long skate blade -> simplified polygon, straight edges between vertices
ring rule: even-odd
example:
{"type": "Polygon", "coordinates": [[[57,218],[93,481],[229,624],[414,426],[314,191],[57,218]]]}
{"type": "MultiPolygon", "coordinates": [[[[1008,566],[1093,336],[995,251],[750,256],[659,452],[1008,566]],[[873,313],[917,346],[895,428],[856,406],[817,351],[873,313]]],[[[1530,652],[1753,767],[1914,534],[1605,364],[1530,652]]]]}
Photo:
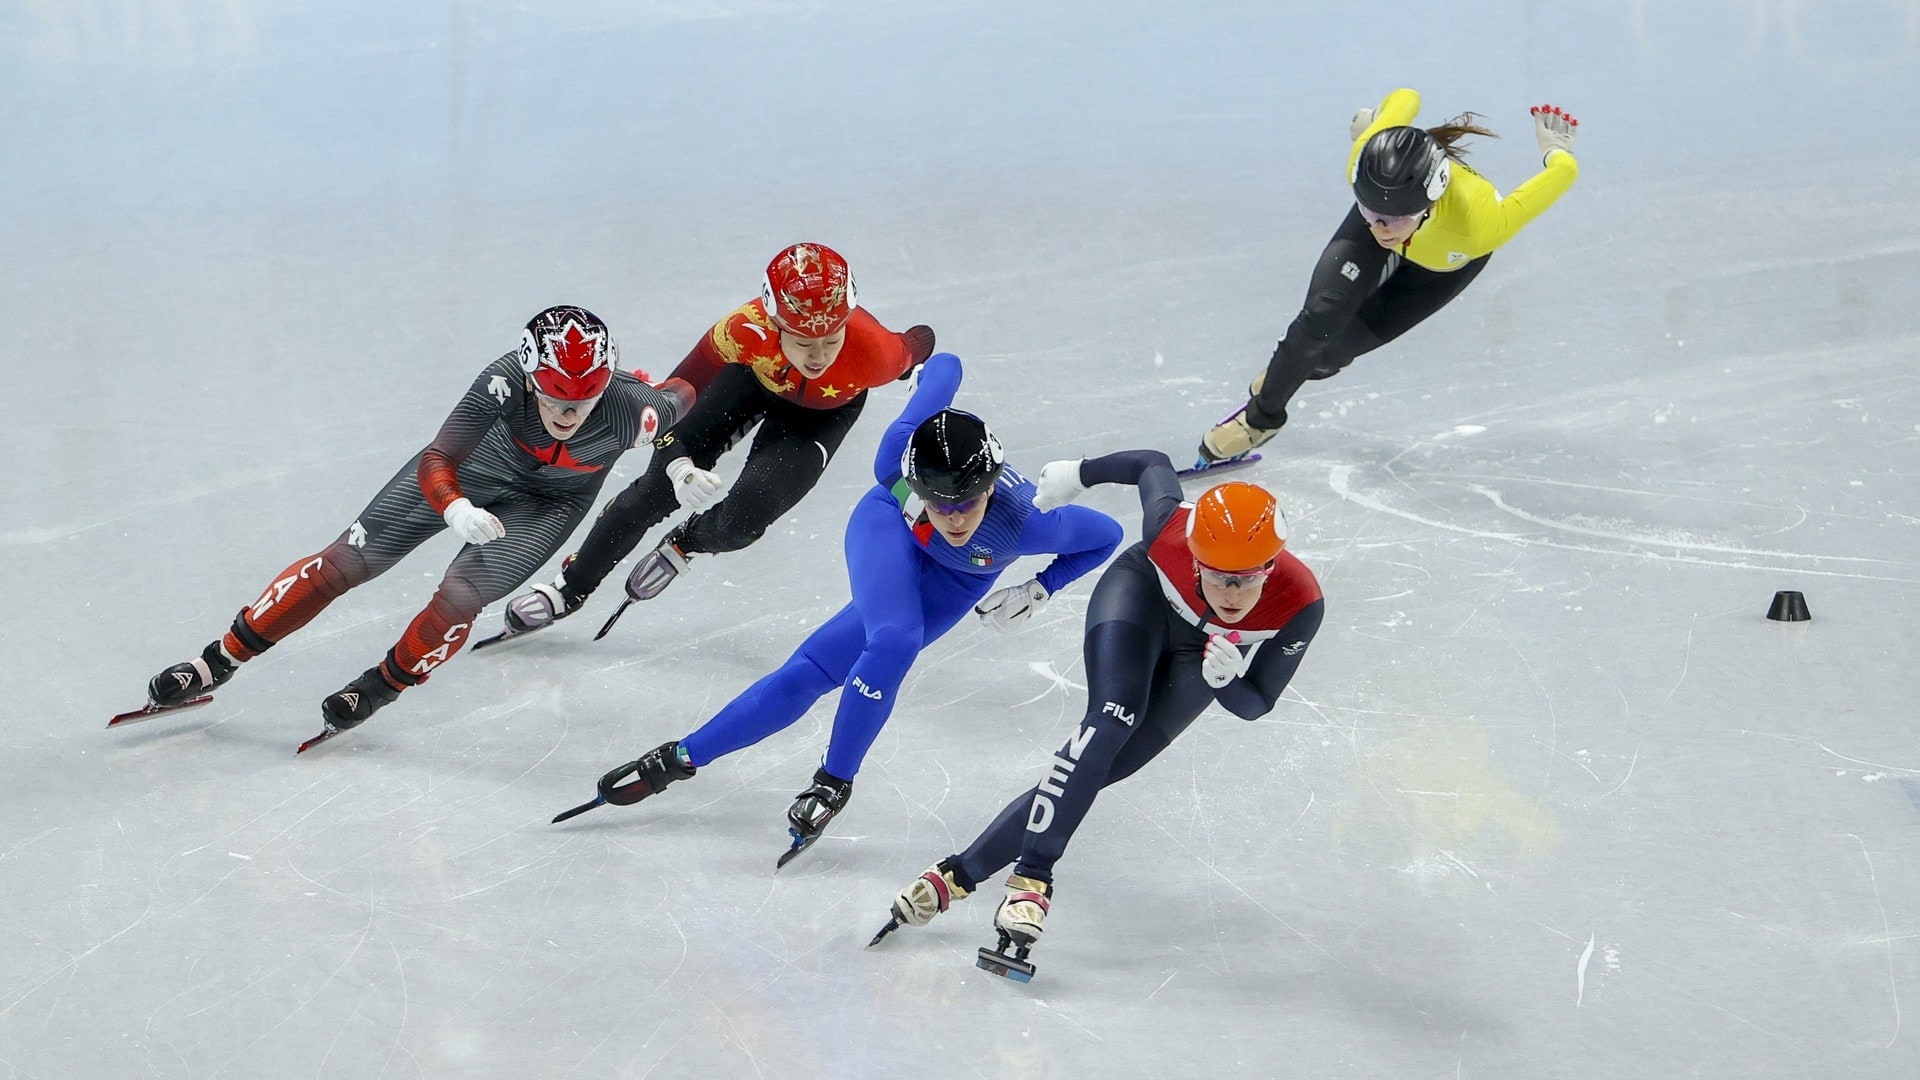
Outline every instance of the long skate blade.
{"type": "Polygon", "coordinates": [[[1209,462],[1203,458],[1197,461],[1193,466],[1177,471],[1176,475],[1183,480],[1249,466],[1262,460],[1262,455],[1257,451],[1248,454],[1215,462],[1209,462]]]}
{"type": "Polygon", "coordinates": [[[807,850],[819,840],[819,834],[804,839],[790,830],[790,834],[793,838],[793,846],[779,857],[776,864],[776,871],[783,868],[803,852],[807,850]]]}
{"type": "Polygon", "coordinates": [[[558,824],[605,804],[607,800],[597,795],[593,800],[565,811],[552,818],[551,824],[558,824]]]}
{"type": "Polygon", "coordinates": [[[478,651],[533,631],[522,631],[505,630],[495,635],[478,641],[472,644],[471,651],[478,651]]]}
{"type": "Polygon", "coordinates": [[[142,721],[158,715],[191,709],[206,705],[213,701],[213,694],[204,694],[173,705],[157,705],[149,703],[139,708],[115,715],[106,723],[109,728],[142,721]]]}
{"type": "Polygon", "coordinates": [[[626,598],[617,608],[594,636],[593,640],[597,641],[605,637],[628,607],[634,602],[632,598],[626,598]]]}
{"type": "Polygon", "coordinates": [[[1035,974],[1035,967],[1031,964],[999,951],[994,947],[981,947],[978,951],[976,962],[977,967],[992,973],[1018,982],[1029,983],[1035,974]]]}
{"type": "Polygon", "coordinates": [[[341,732],[341,730],[326,726],[321,733],[301,743],[295,753],[301,754],[325,742],[341,732]]]}
{"type": "Polygon", "coordinates": [[[874,936],[868,944],[868,949],[876,946],[891,933],[898,929],[903,924],[897,916],[893,916],[874,936]]]}

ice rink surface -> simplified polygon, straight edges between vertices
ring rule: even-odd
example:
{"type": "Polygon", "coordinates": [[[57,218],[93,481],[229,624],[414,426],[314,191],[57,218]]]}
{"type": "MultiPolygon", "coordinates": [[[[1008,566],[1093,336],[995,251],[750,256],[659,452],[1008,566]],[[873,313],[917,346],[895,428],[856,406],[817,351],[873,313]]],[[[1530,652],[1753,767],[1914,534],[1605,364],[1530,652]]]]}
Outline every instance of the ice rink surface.
{"type": "MultiPolygon", "coordinates": [[[[1920,157],[1903,119],[1920,84],[1920,2],[1245,3],[931,2],[272,3],[249,0],[14,0],[0,8],[0,293],[9,402],[0,485],[5,727],[0,732],[0,1080],[150,1077],[1914,1077],[1920,1070],[1920,336],[1920,157]],[[539,307],[580,302],[609,319],[631,365],[665,371],[792,240],[823,240],[853,260],[864,304],[895,328],[926,321],[969,365],[958,403],[992,422],[1018,466],[1145,445],[1182,458],[1262,366],[1343,212],[1347,116],[1401,84],[1423,91],[1427,123],[1472,108],[1506,138],[1478,141],[1469,160],[1507,191],[1539,166],[1526,107],[1552,100],[1580,116],[1580,182],[1437,318],[1302,395],[1261,466],[1327,596],[1327,623],[1280,708],[1252,724],[1212,710],[1144,773],[1104,794],[1058,869],[1058,899],[1028,987],[977,971],[999,886],[867,951],[894,892],[1034,780],[1085,707],[1078,643],[1090,578],[1014,638],[965,623],[924,656],[829,837],[778,876],[785,810],[824,750],[831,698],[798,725],[650,802],[548,826],[608,768],[703,721],[847,598],[840,530],[903,388],[882,388],[818,489],[754,549],[697,561],[689,578],[591,643],[616,589],[546,636],[454,661],[363,728],[296,759],[324,696],[377,659],[428,597],[456,546],[444,536],[245,669],[208,709],[105,732],[154,672],[199,650],[282,566],[332,539],[539,307]],[[1804,590],[1815,619],[1789,626],[1762,617],[1775,589],[1804,590]]],[[[1132,492],[1103,488],[1088,501],[1139,528],[1132,492]]]]}

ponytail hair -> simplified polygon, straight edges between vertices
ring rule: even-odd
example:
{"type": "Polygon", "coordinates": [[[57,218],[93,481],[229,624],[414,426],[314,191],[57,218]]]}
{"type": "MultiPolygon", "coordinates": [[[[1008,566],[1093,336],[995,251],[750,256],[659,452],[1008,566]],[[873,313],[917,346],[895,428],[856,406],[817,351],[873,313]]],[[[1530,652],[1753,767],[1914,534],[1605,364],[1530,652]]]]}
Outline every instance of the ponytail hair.
{"type": "Polygon", "coordinates": [[[1449,159],[1463,161],[1466,151],[1459,144],[1468,136],[1499,137],[1496,133],[1476,123],[1477,114],[1468,111],[1426,130],[1441,146],[1449,159]]]}

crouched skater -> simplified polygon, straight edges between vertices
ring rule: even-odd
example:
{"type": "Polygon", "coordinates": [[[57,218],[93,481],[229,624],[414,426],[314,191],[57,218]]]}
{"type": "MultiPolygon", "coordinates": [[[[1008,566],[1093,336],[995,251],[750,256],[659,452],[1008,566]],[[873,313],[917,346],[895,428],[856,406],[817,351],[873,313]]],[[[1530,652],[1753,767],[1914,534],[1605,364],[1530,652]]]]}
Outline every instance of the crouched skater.
{"type": "Polygon", "coordinates": [[[792,842],[780,866],[813,843],[848,802],[860,764],[893,710],[900,686],[919,655],[970,611],[1003,630],[1021,627],[1061,589],[1106,561],[1123,535],[1116,521],[1087,507],[1063,506],[1051,512],[1036,511],[1033,484],[1007,465],[1000,444],[978,417],[950,407],[962,378],[962,362],[950,353],[937,353],[926,362],[906,408],[886,431],[875,459],[876,484],[855,506],[844,537],[852,600],[806,639],[783,665],[755,683],[690,735],[664,744],[601,778],[596,799],[556,817],[556,822],[608,802],[623,806],[648,797],[719,759],[791,726],[828,691],[841,690],[824,763],[787,812],[792,842]],[[1050,553],[1058,556],[1031,580],[995,589],[1001,570],[1020,556],[1050,553]]]}
{"type": "Polygon", "coordinates": [[[322,701],[323,730],[300,750],[359,725],[410,687],[422,683],[464,645],[482,608],[520,586],[554,554],[587,513],[615,460],[627,449],[650,441],[685,412],[695,394],[685,383],[671,380],[657,388],[616,367],[617,353],[606,324],[584,308],[562,305],[541,311],[525,327],[519,349],[500,357],[478,373],[428,445],[403,466],[329,545],[288,565],[200,654],[151,678],[146,707],[113,718],[118,723],[204,703],[245,664],[304,626],[343,593],[376,577],[444,529],[465,541],[430,601],[381,660],[322,701]]]}
{"type": "Polygon", "coordinates": [[[1253,484],[1232,481],[1209,488],[1194,504],[1185,504],[1173,466],[1159,451],[1129,451],[1092,459],[1049,463],[1040,473],[1037,504],[1047,506],[1069,502],[1093,484],[1136,484],[1143,509],[1142,540],[1123,552],[1102,575],[1089,602],[1083,649],[1088,685],[1087,710],[1038,783],[1012,800],[965,851],[940,860],[899,893],[875,944],[900,925],[922,926],[1011,863],[1015,864],[994,919],[999,944],[979,950],[979,967],[1025,982],[1034,974],[1026,955],[1041,935],[1054,893],[1054,867],[1100,790],[1135,773],[1171,744],[1209,704],[1217,703],[1245,720],[1268,714],[1295,673],[1322,620],[1323,598],[1314,575],[1285,548],[1285,522],[1271,493],[1253,484]]]}

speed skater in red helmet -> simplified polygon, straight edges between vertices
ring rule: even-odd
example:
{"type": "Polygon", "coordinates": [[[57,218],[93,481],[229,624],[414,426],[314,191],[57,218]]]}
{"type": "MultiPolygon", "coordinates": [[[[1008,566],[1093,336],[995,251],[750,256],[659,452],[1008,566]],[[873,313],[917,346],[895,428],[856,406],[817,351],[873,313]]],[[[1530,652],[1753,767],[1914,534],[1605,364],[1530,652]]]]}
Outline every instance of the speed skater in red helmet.
{"type": "Polygon", "coordinates": [[[1251,483],[1224,483],[1186,504],[1171,461],[1160,451],[1141,450],[1045,465],[1037,481],[1036,506],[1050,507],[1073,501],[1092,484],[1119,483],[1135,485],[1142,504],[1141,540],[1120,554],[1103,572],[1088,604],[1083,651],[1087,682],[1086,710],[1038,782],[1013,799],[966,850],[941,859],[899,893],[877,941],[901,925],[923,925],[1013,863],[995,919],[998,943],[980,951],[980,967],[1024,981],[1034,973],[1026,954],[1041,935],[1052,900],[1055,865],[1101,789],[1135,773],[1167,748],[1211,704],[1249,720],[1268,715],[1293,677],[1322,621],[1324,602],[1315,576],[1286,549],[1285,522],[1273,494],[1251,483]]]}
{"type": "Polygon", "coordinates": [[[149,704],[126,719],[202,702],[246,663],[309,622],[343,593],[385,572],[422,543],[448,529],[464,542],[432,598],[381,660],[322,702],[323,738],[358,725],[405,690],[420,683],[463,646],[482,607],[516,589],[552,556],[589,510],[612,465],[628,448],[648,443],[685,413],[695,394],[683,381],[653,386],[617,368],[617,354],[606,324],[584,308],[562,305],[541,311],[526,325],[519,348],[497,358],[473,379],[431,442],[403,466],[330,544],[289,564],[197,657],[163,670],[149,682],[149,704]]]}
{"type": "Polygon", "coordinates": [[[1504,197],[1462,158],[1465,137],[1493,135],[1470,112],[1425,130],[1411,125],[1421,105],[1417,92],[1399,88],[1374,108],[1359,109],[1349,127],[1351,142],[1346,178],[1356,200],[1314,267],[1304,303],[1263,370],[1249,384],[1249,402],[1203,435],[1198,467],[1239,460],[1273,437],[1286,422],[1288,404],[1305,380],[1331,378],[1358,357],[1398,338],[1458,296],[1482,270],[1491,256],[1570,189],[1579,172],[1571,151],[1579,121],[1554,105],[1531,108],[1543,169],[1504,197]]]}
{"type": "Polygon", "coordinates": [[[935,334],[924,325],[895,334],[860,306],[851,270],[842,255],[820,243],[799,243],[777,252],[762,274],[761,295],[728,314],[703,335],[673,374],[697,388],[700,398],[685,418],[658,438],[648,470],[609,502],[551,584],[542,582],[508,604],[505,638],[543,628],[575,612],[654,527],[681,509],[689,512],[637,564],[626,582],[628,599],[650,599],[670,585],[697,555],[736,551],[754,543],[813,489],[865,406],[869,389],[900,378],[932,353],[935,334]],[[720,458],[751,432],[751,444],[730,487],[714,471],[720,458]]]}

